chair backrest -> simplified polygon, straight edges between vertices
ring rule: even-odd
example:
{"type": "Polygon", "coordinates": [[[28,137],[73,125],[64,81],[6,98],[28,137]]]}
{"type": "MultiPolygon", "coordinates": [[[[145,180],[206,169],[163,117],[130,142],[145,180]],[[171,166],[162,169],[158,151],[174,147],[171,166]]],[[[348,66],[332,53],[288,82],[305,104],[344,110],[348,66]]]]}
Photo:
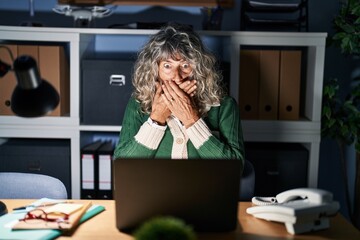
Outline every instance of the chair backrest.
{"type": "Polygon", "coordinates": [[[37,199],[42,198],[63,199],[67,199],[68,195],[64,184],[58,179],[50,176],[39,174],[28,173],[8,172],[0,172],[0,199],[37,199]]]}
{"type": "Polygon", "coordinates": [[[245,159],[244,163],[244,167],[240,183],[240,193],[239,200],[242,201],[250,201],[254,194],[255,184],[255,170],[253,165],[250,161],[245,159]]]}

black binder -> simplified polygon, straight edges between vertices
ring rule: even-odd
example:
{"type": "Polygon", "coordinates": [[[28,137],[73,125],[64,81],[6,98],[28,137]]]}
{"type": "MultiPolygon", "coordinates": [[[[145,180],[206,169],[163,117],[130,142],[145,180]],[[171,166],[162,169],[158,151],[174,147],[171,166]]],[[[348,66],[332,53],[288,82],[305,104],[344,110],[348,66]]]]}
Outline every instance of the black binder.
{"type": "Polygon", "coordinates": [[[110,141],[108,141],[101,145],[98,151],[98,182],[97,180],[98,185],[97,190],[98,190],[97,194],[97,198],[100,199],[111,199],[113,198],[112,193],[112,166],[113,164],[112,157],[114,149],[114,144],[110,141]]]}
{"type": "Polygon", "coordinates": [[[81,199],[95,199],[97,196],[97,190],[98,186],[97,182],[98,176],[98,150],[103,143],[99,140],[84,146],[81,150],[81,199]]]}

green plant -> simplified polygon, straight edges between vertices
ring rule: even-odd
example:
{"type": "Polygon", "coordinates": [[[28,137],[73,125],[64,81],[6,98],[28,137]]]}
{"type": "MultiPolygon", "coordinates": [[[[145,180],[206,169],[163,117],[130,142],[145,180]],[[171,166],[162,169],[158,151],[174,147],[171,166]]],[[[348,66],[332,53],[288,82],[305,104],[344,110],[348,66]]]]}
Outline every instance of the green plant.
{"type": "Polygon", "coordinates": [[[136,240],[195,240],[196,237],[191,227],[187,225],[180,219],[169,216],[162,217],[156,217],[149,220],[144,223],[140,228],[135,231],[134,236],[136,240]]]}
{"type": "MultiPolygon", "coordinates": [[[[360,182],[360,158],[357,158],[355,169],[355,195],[354,210],[351,209],[350,195],[346,162],[344,153],[346,145],[355,144],[356,151],[360,156],[360,95],[360,78],[359,76],[352,79],[352,89],[345,97],[341,97],[339,93],[340,89],[339,84],[337,79],[331,79],[325,82],[323,91],[322,126],[322,136],[336,140],[340,151],[340,156],[347,209],[351,220],[354,225],[360,229],[360,210],[358,209],[360,204],[360,186],[358,186],[360,182]]],[[[329,43],[339,47],[342,53],[347,56],[360,56],[360,0],[346,0],[341,2],[340,12],[334,19],[334,27],[335,33],[330,40],[329,43]]]]}
{"type": "Polygon", "coordinates": [[[339,84],[337,79],[331,79],[324,83],[323,96],[322,121],[322,135],[336,140],[341,148],[344,145],[350,145],[354,143],[357,151],[360,152],[360,145],[359,141],[360,131],[360,113],[359,109],[360,105],[360,84],[356,85],[348,95],[342,99],[339,95],[339,84]]]}
{"type": "Polygon", "coordinates": [[[341,49],[342,53],[347,54],[360,55],[360,0],[344,0],[346,1],[341,1],[342,5],[340,9],[339,13],[334,19],[334,28],[336,32],[332,37],[333,43],[341,49]]]}
{"type": "MultiPolygon", "coordinates": [[[[342,169],[343,182],[344,186],[346,203],[348,212],[350,219],[354,225],[358,225],[357,220],[358,209],[351,209],[350,192],[348,182],[348,176],[346,167],[345,150],[346,145],[355,144],[355,148],[358,153],[360,152],[360,113],[359,109],[360,105],[360,86],[358,83],[346,97],[342,98],[339,93],[339,84],[337,79],[329,79],[324,85],[323,94],[322,121],[322,136],[336,140],[338,146],[340,151],[340,158],[342,169]]],[[[355,202],[354,206],[356,207],[359,200],[359,193],[356,193],[355,202]]],[[[359,170],[360,162],[355,167],[357,170],[356,177],[359,178],[359,170]]],[[[354,191],[359,191],[357,185],[354,191]]]]}

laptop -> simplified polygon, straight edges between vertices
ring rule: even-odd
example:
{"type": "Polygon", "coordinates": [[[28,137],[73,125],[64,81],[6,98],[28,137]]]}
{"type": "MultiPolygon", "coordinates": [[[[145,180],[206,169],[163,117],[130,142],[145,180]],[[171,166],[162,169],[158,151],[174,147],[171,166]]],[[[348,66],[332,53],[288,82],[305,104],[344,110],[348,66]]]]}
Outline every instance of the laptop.
{"type": "Polygon", "coordinates": [[[234,230],[237,226],[238,204],[240,185],[240,173],[241,161],[237,160],[176,160],[154,159],[118,159],[114,161],[114,197],[116,205],[116,222],[118,230],[127,232],[134,230],[146,221],[154,217],[165,216],[169,216],[176,217],[183,220],[197,232],[221,232],[234,230]]]}

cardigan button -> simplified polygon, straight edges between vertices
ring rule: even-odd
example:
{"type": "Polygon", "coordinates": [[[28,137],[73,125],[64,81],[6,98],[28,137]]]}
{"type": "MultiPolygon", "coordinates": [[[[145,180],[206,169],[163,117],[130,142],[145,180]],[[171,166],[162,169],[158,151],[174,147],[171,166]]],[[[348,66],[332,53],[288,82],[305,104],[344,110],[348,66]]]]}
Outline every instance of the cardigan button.
{"type": "Polygon", "coordinates": [[[177,144],[182,144],[183,143],[183,139],[181,138],[177,138],[176,141],[177,144]]]}

